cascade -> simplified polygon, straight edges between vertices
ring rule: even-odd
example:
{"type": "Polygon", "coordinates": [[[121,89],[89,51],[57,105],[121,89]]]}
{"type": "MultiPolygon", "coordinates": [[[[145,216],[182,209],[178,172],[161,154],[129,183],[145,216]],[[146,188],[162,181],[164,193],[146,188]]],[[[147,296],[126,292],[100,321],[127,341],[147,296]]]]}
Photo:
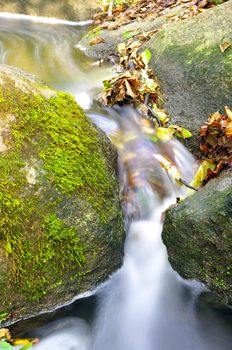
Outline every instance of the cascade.
{"type": "MultiPolygon", "coordinates": [[[[93,322],[89,324],[76,316],[52,325],[46,324],[47,334],[34,348],[38,350],[209,350],[229,350],[231,343],[230,329],[225,321],[208,307],[197,308],[197,300],[204,287],[196,282],[183,280],[171,269],[161,236],[164,212],[171,204],[175,204],[177,198],[184,197],[188,189],[176,183],[171,172],[167,172],[161,165],[163,157],[174,164],[186,182],[190,182],[195,172],[195,162],[193,156],[176,140],[163,142],[156,140],[156,134],[148,121],[144,119],[131,107],[106,111],[92,110],[88,112],[89,116],[108,136],[117,147],[119,156],[120,195],[124,212],[127,235],[125,243],[123,264],[96,293],[98,297],[98,307],[96,316],[93,322]]],[[[55,88],[71,92],[84,107],[88,107],[91,101],[91,94],[100,84],[104,77],[109,75],[109,70],[104,66],[96,68],[75,46],[78,40],[88,29],[77,23],[52,23],[43,19],[40,24],[36,19],[9,15],[0,17],[0,63],[13,65],[27,70],[55,88]]]]}

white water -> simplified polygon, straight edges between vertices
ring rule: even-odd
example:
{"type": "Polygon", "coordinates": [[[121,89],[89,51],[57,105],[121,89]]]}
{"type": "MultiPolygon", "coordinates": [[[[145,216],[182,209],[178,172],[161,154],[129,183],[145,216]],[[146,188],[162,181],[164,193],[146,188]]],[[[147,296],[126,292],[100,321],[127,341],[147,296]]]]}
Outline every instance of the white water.
{"type": "MultiPolygon", "coordinates": [[[[174,161],[186,181],[190,180],[194,171],[194,159],[181,144],[175,141],[165,144],[153,144],[150,140],[143,124],[134,111],[126,109],[118,112],[124,114],[120,117],[116,111],[110,116],[90,112],[90,117],[107,132],[118,147],[120,159],[121,185],[121,192],[128,230],[123,265],[109,280],[99,293],[100,299],[97,315],[93,325],[89,325],[85,322],[76,318],[61,321],[51,327],[52,334],[44,338],[34,349],[41,350],[182,350],[230,350],[232,339],[228,323],[213,313],[210,307],[199,311],[196,307],[196,302],[203,287],[196,283],[182,280],[170,267],[161,237],[162,225],[162,213],[170,204],[175,202],[177,196],[183,195],[184,188],[178,188],[173,180],[162,170],[157,159],[157,154],[166,156],[174,161]]],[[[53,25],[46,23],[37,25],[34,21],[0,17],[0,62],[17,66],[26,69],[54,87],[72,92],[85,105],[91,104],[90,92],[98,86],[106,73],[105,68],[93,68],[90,61],[75,49],[78,39],[85,32],[81,26],[59,24],[53,25]]]]}

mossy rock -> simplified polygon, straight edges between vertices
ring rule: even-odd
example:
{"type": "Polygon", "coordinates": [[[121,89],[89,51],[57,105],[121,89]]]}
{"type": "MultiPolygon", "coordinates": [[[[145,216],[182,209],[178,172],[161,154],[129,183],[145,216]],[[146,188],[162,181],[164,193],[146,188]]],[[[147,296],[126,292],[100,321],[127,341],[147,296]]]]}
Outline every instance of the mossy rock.
{"type": "Polygon", "coordinates": [[[212,113],[219,110],[223,113],[225,104],[232,107],[232,45],[224,52],[220,51],[219,45],[226,42],[232,44],[232,28],[231,24],[232,12],[232,2],[231,0],[223,4],[207,10],[201,14],[191,18],[172,24],[158,33],[146,45],[152,50],[152,59],[150,63],[156,74],[161,85],[165,98],[165,107],[172,117],[172,122],[175,122],[190,130],[194,136],[186,142],[186,146],[197,155],[199,141],[198,132],[199,128],[208,118],[212,113]]]}
{"type": "Polygon", "coordinates": [[[74,0],[64,0],[60,1],[48,0],[0,0],[0,12],[6,12],[29,15],[38,16],[53,17],[66,20],[76,21],[89,20],[94,13],[100,10],[97,0],[87,0],[83,2],[74,0]]]}
{"type": "Polygon", "coordinates": [[[15,318],[23,317],[66,301],[78,294],[94,287],[120,265],[124,230],[119,200],[116,173],[116,152],[106,137],[94,127],[72,97],[68,94],[52,90],[36,82],[32,78],[6,66],[0,66],[0,290],[1,296],[0,315],[6,312],[15,318]]]}
{"type": "Polygon", "coordinates": [[[231,233],[232,223],[232,170],[223,173],[220,177],[210,181],[205,187],[195,194],[189,197],[179,204],[169,209],[165,218],[164,227],[162,236],[167,249],[170,262],[174,269],[185,278],[196,279],[206,284],[210,290],[218,294],[224,302],[232,305],[232,237],[231,233]]]}

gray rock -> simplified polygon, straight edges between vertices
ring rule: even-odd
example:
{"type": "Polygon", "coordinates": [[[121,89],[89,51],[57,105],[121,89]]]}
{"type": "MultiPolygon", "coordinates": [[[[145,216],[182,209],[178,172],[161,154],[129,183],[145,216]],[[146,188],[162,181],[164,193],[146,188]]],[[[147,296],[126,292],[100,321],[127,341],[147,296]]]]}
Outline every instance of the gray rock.
{"type": "Polygon", "coordinates": [[[6,12],[38,16],[52,17],[62,19],[75,21],[79,21],[86,20],[90,19],[93,14],[100,10],[96,0],[91,0],[82,1],[70,0],[57,1],[51,0],[13,0],[0,0],[0,12],[6,12]]]}
{"type": "Polygon", "coordinates": [[[33,77],[6,66],[0,66],[0,292],[1,296],[0,315],[6,312],[14,318],[19,318],[35,314],[70,300],[76,295],[91,289],[104,280],[120,265],[121,261],[124,232],[117,183],[116,170],[117,153],[107,138],[93,126],[70,95],[50,89],[36,82],[33,77]]]}
{"type": "Polygon", "coordinates": [[[84,37],[81,40],[77,45],[84,50],[86,55],[93,58],[103,59],[107,61],[114,57],[117,53],[117,45],[120,43],[128,40],[125,36],[126,33],[137,32],[141,34],[159,28],[167,23],[169,19],[166,14],[179,13],[187,6],[182,5],[180,6],[162,11],[158,17],[154,19],[150,20],[146,20],[141,22],[135,21],[126,25],[124,25],[115,30],[95,30],[91,31],[84,37]],[[96,45],[90,45],[91,40],[96,36],[100,36],[104,39],[104,43],[100,43],[96,45]]]}
{"type": "Polygon", "coordinates": [[[223,301],[231,305],[232,301],[232,176],[232,172],[228,170],[219,177],[212,180],[203,188],[195,194],[189,197],[179,204],[169,209],[165,217],[164,228],[162,236],[167,249],[170,262],[174,269],[185,278],[194,278],[206,284],[211,290],[219,295],[223,301]]]}
{"type": "Polygon", "coordinates": [[[224,42],[232,43],[232,29],[231,25],[232,9],[232,0],[210,9],[199,15],[176,23],[157,33],[151,41],[146,44],[152,51],[152,58],[151,65],[155,72],[161,85],[165,98],[165,107],[172,117],[172,121],[187,128],[193,133],[194,137],[186,142],[187,147],[196,154],[198,154],[198,145],[199,141],[198,134],[199,127],[205,122],[212,113],[218,110],[222,112],[225,105],[232,105],[232,47],[228,48],[223,54],[220,50],[219,45],[224,42]]]}

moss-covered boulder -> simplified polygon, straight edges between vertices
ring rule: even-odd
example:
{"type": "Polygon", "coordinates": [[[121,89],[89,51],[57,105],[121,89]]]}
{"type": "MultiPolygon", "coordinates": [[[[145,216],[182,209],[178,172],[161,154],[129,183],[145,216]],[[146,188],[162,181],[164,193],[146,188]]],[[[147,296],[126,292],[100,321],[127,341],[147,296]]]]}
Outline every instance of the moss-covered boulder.
{"type": "Polygon", "coordinates": [[[163,234],[163,239],[168,251],[169,259],[173,268],[185,278],[193,278],[203,282],[213,291],[217,293],[222,299],[226,303],[232,304],[232,171],[227,171],[221,175],[221,177],[210,181],[204,188],[192,196],[186,199],[181,203],[168,210],[165,219],[163,234]]]}
{"type": "Polygon", "coordinates": [[[86,20],[90,18],[95,12],[99,11],[99,6],[97,0],[87,0],[83,1],[73,0],[64,0],[60,1],[48,0],[0,0],[0,12],[6,12],[38,16],[54,17],[56,18],[75,21],[86,20]]]}
{"type": "Polygon", "coordinates": [[[223,52],[221,52],[219,45],[225,43],[232,44],[232,28],[231,24],[232,12],[232,0],[208,10],[192,18],[180,21],[167,27],[155,35],[151,41],[145,44],[152,50],[152,58],[151,65],[155,72],[161,85],[165,98],[165,107],[172,117],[172,121],[190,129],[193,133],[194,137],[185,144],[196,154],[198,146],[198,131],[200,126],[208,119],[209,115],[218,110],[223,111],[223,107],[226,105],[232,106],[232,46],[223,52]]]}
{"type": "Polygon", "coordinates": [[[32,314],[71,299],[77,294],[88,290],[106,278],[120,264],[123,238],[123,223],[121,214],[115,168],[117,156],[108,139],[93,126],[70,95],[52,90],[35,82],[29,77],[7,66],[0,66],[0,292],[1,296],[0,315],[6,313],[16,318],[32,314]]]}

